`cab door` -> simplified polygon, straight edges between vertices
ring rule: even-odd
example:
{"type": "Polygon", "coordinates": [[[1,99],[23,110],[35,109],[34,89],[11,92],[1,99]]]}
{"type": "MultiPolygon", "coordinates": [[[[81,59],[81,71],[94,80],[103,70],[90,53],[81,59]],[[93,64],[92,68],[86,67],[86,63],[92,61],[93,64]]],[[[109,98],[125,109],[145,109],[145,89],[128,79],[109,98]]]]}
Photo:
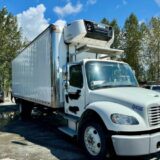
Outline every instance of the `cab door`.
{"type": "Polygon", "coordinates": [[[82,64],[70,64],[68,68],[68,77],[67,84],[65,88],[65,113],[77,116],[80,116],[82,113],[84,109],[85,105],[85,90],[84,86],[83,69],[82,64]]]}

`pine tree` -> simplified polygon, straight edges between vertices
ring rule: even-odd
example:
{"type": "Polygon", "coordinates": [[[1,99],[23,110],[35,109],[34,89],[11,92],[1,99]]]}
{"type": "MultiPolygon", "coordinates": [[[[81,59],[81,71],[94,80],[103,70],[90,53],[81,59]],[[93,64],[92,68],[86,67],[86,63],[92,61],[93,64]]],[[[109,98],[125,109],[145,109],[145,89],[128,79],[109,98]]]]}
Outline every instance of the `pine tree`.
{"type": "Polygon", "coordinates": [[[110,23],[108,19],[104,18],[101,20],[101,23],[108,25],[110,25],[110,23]]]}
{"type": "Polygon", "coordinates": [[[11,62],[16,55],[18,50],[22,47],[21,38],[21,34],[18,28],[17,21],[16,17],[9,13],[6,8],[2,8],[0,11],[0,78],[1,82],[0,83],[2,88],[6,89],[5,90],[9,88],[11,81],[11,62]]]}
{"type": "Polygon", "coordinates": [[[136,74],[136,75],[138,78],[139,81],[141,78],[142,65],[141,67],[140,65],[139,58],[139,53],[141,45],[141,35],[140,28],[139,26],[137,17],[133,14],[132,14],[126,19],[125,24],[123,30],[124,41],[124,45],[125,59],[126,62],[129,63],[133,70],[135,70],[136,74]]]}
{"type": "Polygon", "coordinates": [[[147,26],[146,23],[144,23],[144,22],[140,24],[141,41],[141,45],[139,55],[139,59],[140,67],[141,65],[143,70],[141,70],[141,79],[144,83],[145,82],[148,80],[148,76],[147,74],[149,66],[151,60],[149,54],[150,51],[148,49],[149,37],[148,35],[149,31],[147,26]]]}
{"type": "Polygon", "coordinates": [[[155,17],[151,19],[148,26],[149,34],[148,32],[149,39],[148,48],[150,61],[149,61],[148,78],[149,80],[154,81],[160,81],[160,17],[155,17]]]}

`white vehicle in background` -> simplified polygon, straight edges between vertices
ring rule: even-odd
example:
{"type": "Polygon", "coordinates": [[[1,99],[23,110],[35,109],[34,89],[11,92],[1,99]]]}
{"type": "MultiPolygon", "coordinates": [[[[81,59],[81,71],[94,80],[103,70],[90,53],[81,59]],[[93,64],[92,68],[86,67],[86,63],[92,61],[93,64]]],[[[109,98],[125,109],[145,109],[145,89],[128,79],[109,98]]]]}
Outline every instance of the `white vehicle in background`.
{"type": "Polygon", "coordinates": [[[153,90],[159,92],[160,92],[160,85],[158,84],[147,84],[149,85],[144,85],[144,88],[153,90]]]}
{"type": "Polygon", "coordinates": [[[55,112],[67,120],[67,125],[59,128],[62,132],[78,139],[91,159],[102,159],[115,153],[122,156],[136,156],[155,153],[160,151],[160,94],[143,88],[140,88],[133,72],[129,65],[123,62],[107,60],[108,56],[121,54],[124,51],[110,48],[114,38],[114,33],[112,27],[107,26],[89,21],[82,20],[78,20],[62,28],[58,26],[51,25],[25,48],[21,52],[12,62],[12,89],[16,102],[21,107],[21,114],[23,118],[27,118],[31,115],[31,111],[34,107],[47,108],[51,112],[55,112]]]}

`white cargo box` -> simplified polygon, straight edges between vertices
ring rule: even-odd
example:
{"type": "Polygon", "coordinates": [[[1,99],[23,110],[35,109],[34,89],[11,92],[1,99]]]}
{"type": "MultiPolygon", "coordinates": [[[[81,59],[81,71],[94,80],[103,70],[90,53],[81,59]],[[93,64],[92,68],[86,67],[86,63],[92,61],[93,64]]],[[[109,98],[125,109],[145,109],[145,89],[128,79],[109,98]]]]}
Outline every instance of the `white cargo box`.
{"type": "MultiPolygon", "coordinates": [[[[44,105],[52,107],[60,107],[60,102],[62,98],[62,95],[60,95],[59,90],[60,88],[62,91],[62,87],[60,85],[61,81],[60,83],[59,75],[59,71],[62,66],[60,66],[58,58],[58,52],[64,49],[63,45],[63,41],[61,44],[61,50],[58,50],[59,46],[57,43],[60,41],[61,37],[61,32],[57,32],[56,29],[59,30],[55,26],[51,25],[34,40],[23,50],[21,52],[13,61],[12,64],[12,87],[13,95],[17,98],[25,99],[26,100],[44,105]]],[[[63,58],[61,58],[61,61],[65,60],[66,57],[63,54],[63,58]]]]}

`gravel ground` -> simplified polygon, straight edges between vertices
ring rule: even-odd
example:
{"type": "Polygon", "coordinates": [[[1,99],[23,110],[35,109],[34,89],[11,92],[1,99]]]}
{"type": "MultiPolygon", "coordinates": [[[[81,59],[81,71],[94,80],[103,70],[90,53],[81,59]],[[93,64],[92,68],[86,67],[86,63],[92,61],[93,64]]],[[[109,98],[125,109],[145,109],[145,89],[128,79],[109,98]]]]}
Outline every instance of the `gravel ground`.
{"type": "MultiPolygon", "coordinates": [[[[57,128],[60,125],[64,124],[60,117],[56,116],[43,116],[37,117],[27,122],[22,121],[19,116],[16,105],[9,103],[5,104],[0,104],[0,160],[88,160],[78,145],[75,140],[60,132],[57,128]]],[[[158,155],[153,155],[145,157],[135,157],[137,158],[131,157],[127,158],[121,157],[117,157],[117,159],[124,159],[128,160],[133,159],[154,160],[158,160],[160,156],[158,155]]]]}

